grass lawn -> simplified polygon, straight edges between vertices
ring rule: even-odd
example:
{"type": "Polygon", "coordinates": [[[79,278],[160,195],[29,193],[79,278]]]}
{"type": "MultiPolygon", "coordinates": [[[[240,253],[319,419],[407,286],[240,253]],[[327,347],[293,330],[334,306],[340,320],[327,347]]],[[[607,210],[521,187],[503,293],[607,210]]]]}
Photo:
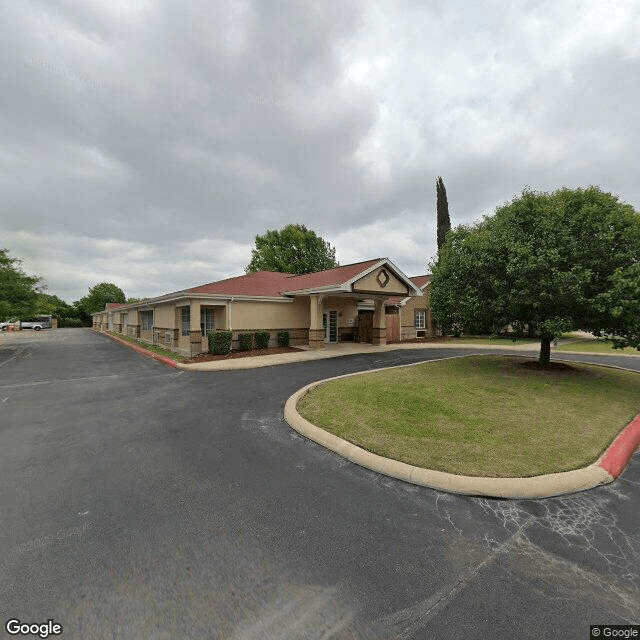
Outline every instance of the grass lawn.
{"type": "Polygon", "coordinates": [[[180,363],[188,358],[167,349],[154,345],[148,343],[134,338],[110,331],[106,331],[111,335],[127,342],[138,345],[146,350],[171,359],[180,363]]]}
{"type": "Polygon", "coordinates": [[[633,347],[628,347],[622,350],[612,348],[612,344],[609,340],[598,338],[600,339],[589,339],[560,346],[553,350],[562,351],[575,351],[591,353],[605,353],[609,355],[617,355],[622,353],[640,356],[640,351],[633,347]]]}
{"type": "Polygon", "coordinates": [[[552,369],[541,369],[536,360],[509,356],[474,356],[424,363],[419,365],[360,375],[329,382],[311,391],[297,404],[300,414],[314,424],[369,451],[417,466],[464,475],[495,477],[524,477],[576,469],[594,462],[619,432],[640,410],[640,374],[593,365],[552,363],[552,369]]]}

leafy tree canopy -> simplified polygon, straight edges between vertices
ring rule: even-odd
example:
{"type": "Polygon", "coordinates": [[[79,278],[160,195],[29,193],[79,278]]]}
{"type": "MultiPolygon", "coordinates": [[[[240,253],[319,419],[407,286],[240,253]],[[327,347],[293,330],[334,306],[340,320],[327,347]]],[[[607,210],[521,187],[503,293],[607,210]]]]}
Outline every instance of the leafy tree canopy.
{"type": "Polygon", "coordinates": [[[252,251],[252,259],[245,269],[246,273],[251,273],[263,270],[299,274],[311,273],[339,266],[335,258],[335,250],[330,244],[303,225],[295,224],[289,224],[281,230],[269,230],[263,235],[257,235],[255,239],[255,247],[252,251]]]}
{"type": "Polygon", "coordinates": [[[433,274],[430,290],[430,302],[436,322],[446,331],[460,325],[470,332],[497,332],[510,325],[518,329],[527,325],[541,336],[540,362],[547,363],[550,357],[550,341],[567,330],[576,328],[613,336],[615,347],[632,346],[640,347],[640,214],[629,205],[619,202],[618,198],[595,187],[584,189],[563,189],[550,193],[526,191],[473,226],[460,226],[448,234],[438,260],[431,263],[433,274]]]}
{"type": "Polygon", "coordinates": [[[38,293],[43,289],[44,285],[39,277],[27,275],[22,268],[22,261],[11,257],[7,249],[0,249],[0,319],[8,320],[13,317],[22,318],[34,314],[38,293]]]}
{"type": "Polygon", "coordinates": [[[104,282],[95,285],[89,289],[88,294],[75,303],[76,308],[85,316],[89,316],[93,313],[104,310],[107,303],[125,303],[126,299],[124,293],[116,284],[104,282]]]}
{"type": "Polygon", "coordinates": [[[74,307],[61,299],[55,295],[44,293],[38,293],[35,305],[35,315],[50,315],[60,319],[61,318],[66,318],[75,317],[77,312],[74,307]]]}

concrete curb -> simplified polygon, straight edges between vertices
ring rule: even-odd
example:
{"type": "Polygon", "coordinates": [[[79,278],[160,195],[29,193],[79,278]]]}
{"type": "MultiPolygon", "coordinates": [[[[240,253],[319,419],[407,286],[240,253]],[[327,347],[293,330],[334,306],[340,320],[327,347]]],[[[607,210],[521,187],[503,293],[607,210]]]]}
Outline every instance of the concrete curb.
{"type": "Polygon", "coordinates": [[[633,421],[626,426],[600,458],[596,464],[605,470],[615,479],[620,475],[632,457],[635,451],[640,444],[640,414],[633,421]]]}
{"type": "Polygon", "coordinates": [[[173,368],[177,368],[179,363],[167,357],[159,355],[140,346],[129,342],[105,332],[95,332],[101,335],[103,335],[117,342],[130,348],[144,356],[148,357],[173,368]]]}
{"type": "MultiPolygon", "coordinates": [[[[177,368],[193,371],[221,371],[249,369],[311,361],[351,355],[420,349],[462,349],[467,350],[488,349],[526,353],[539,353],[539,345],[467,345],[440,343],[426,344],[409,343],[388,345],[380,347],[368,345],[360,348],[356,347],[340,352],[320,350],[316,351],[303,351],[296,353],[275,354],[189,364],[181,363],[176,364],[177,368]]],[[[552,358],[561,360],[563,355],[600,356],[615,356],[633,358],[640,357],[632,354],[612,353],[589,353],[574,351],[558,351],[552,349],[552,358]]]]}
{"type": "Polygon", "coordinates": [[[619,435],[596,462],[584,468],[571,471],[524,478],[494,478],[463,476],[425,469],[376,455],[332,434],[327,432],[303,418],[297,411],[297,404],[309,391],[332,380],[384,370],[418,365],[424,363],[414,363],[397,367],[388,367],[338,376],[309,384],[294,393],[286,402],[284,412],[285,421],[300,434],[363,467],[414,484],[444,491],[461,494],[502,498],[522,499],[545,498],[587,490],[611,482],[618,477],[629,461],[640,442],[640,414],[635,418],[619,435]]]}

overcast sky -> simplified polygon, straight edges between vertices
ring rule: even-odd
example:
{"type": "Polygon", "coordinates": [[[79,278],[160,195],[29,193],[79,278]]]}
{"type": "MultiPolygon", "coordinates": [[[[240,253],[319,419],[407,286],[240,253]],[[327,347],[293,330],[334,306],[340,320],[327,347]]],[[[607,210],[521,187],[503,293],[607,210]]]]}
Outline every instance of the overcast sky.
{"type": "Polygon", "coordinates": [[[435,177],[444,176],[453,225],[473,222],[515,196],[527,185],[537,190],[598,185],[640,210],[640,2],[636,0],[362,0],[108,0],[1,0],[0,11],[0,245],[24,260],[25,271],[42,276],[52,292],[71,303],[100,281],[116,282],[128,296],[151,296],[244,273],[256,233],[302,222],[334,245],[340,264],[387,256],[408,275],[423,274],[436,250],[435,177]]]}

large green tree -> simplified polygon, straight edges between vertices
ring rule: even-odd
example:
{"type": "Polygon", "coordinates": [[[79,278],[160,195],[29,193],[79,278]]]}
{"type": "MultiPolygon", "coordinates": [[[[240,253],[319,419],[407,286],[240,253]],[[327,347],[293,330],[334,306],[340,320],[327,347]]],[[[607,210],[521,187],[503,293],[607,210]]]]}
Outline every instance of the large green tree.
{"type": "Polygon", "coordinates": [[[269,230],[263,235],[256,235],[255,240],[255,247],[252,251],[252,259],[245,269],[246,273],[251,273],[259,271],[274,271],[298,274],[303,274],[315,272],[339,266],[335,258],[335,249],[327,242],[313,231],[307,229],[304,225],[290,224],[280,230],[269,230]]]}
{"type": "Polygon", "coordinates": [[[24,318],[34,313],[38,293],[45,287],[39,277],[27,275],[22,268],[22,261],[16,258],[10,257],[8,249],[0,249],[0,319],[6,320],[12,317],[24,318]]]}
{"type": "Polygon", "coordinates": [[[432,262],[433,277],[430,287],[430,303],[436,321],[446,332],[459,325],[468,331],[498,331],[510,325],[518,329],[527,325],[541,337],[540,362],[549,363],[551,341],[567,330],[578,328],[615,337],[615,346],[640,346],[640,214],[616,197],[595,187],[584,189],[563,189],[550,193],[526,191],[473,226],[459,226],[449,234],[437,261],[432,262]]]}
{"type": "Polygon", "coordinates": [[[73,304],[82,316],[84,320],[88,319],[92,313],[104,310],[107,303],[125,303],[126,300],[124,292],[116,284],[104,282],[95,285],[89,289],[88,294],[73,304]]]}
{"type": "Polygon", "coordinates": [[[69,318],[75,316],[75,308],[55,295],[44,293],[38,293],[35,305],[35,315],[51,315],[59,319],[62,318],[69,318]]]}
{"type": "Polygon", "coordinates": [[[442,177],[438,177],[436,182],[437,210],[437,243],[438,253],[440,252],[443,245],[444,245],[447,233],[451,230],[451,225],[446,191],[442,177]]]}

